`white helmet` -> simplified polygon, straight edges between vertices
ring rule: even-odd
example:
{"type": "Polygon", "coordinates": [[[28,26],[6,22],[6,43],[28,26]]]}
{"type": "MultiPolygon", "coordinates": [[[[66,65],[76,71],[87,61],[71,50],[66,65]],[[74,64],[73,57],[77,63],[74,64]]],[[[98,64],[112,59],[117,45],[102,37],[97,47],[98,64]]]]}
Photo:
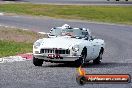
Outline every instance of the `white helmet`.
{"type": "Polygon", "coordinates": [[[62,27],[64,29],[69,28],[71,27],[67,24],[64,24],[62,27]]]}

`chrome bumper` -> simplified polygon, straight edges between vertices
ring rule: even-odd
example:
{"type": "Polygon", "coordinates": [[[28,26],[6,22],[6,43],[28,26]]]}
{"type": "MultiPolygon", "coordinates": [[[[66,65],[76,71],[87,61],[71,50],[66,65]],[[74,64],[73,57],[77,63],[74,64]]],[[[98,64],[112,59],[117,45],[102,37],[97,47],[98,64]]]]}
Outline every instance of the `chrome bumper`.
{"type": "Polygon", "coordinates": [[[61,58],[50,58],[46,55],[42,54],[35,54],[33,55],[35,58],[42,59],[45,61],[47,61],[51,62],[49,61],[54,62],[61,62],[59,61],[63,62],[74,61],[78,60],[80,56],[71,56],[61,55],[60,54],[61,58]]]}

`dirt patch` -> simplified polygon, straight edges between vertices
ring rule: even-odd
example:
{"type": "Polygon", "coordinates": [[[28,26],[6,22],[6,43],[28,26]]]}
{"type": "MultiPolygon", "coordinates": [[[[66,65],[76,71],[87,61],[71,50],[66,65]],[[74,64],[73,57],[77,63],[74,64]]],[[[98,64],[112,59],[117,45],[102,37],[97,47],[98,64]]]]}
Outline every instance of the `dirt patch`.
{"type": "Polygon", "coordinates": [[[32,43],[41,38],[47,37],[47,35],[45,34],[41,34],[28,30],[23,30],[15,28],[0,27],[0,40],[8,40],[6,41],[10,40],[9,41],[21,42],[32,43]]]}

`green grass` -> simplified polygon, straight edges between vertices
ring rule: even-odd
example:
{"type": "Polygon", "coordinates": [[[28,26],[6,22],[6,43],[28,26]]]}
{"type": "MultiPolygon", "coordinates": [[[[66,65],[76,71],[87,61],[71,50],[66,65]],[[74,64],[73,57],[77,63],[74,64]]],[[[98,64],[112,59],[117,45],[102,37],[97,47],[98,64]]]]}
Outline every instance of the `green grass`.
{"type": "Polygon", "coordinates": [[[53,5],[31,4],[1,4],[0,6],[0,10],[1,12],[5,12],[21,14],[31,15],[40,16],[46,16],[58,18],[62,18],[75,19],[87,20],[103,22],[117,23],[128,24],[132,24],[132,6],[83,6],[75,5],[77,6],[69,5],[53,5]]]}
{"type": "Polygon", "coordinates": [[[0,57],[11,56],[24,53],[28,53],[32,52],[32,46],[34,42],[38,39],[46,37],[46,35],[42,35],[32,31],[26,30],[24,30],[13,28],[0,27],[0,57]]]}
{"type": "Polygon", "coordinates": [[[28,52],[32,52],[32,44],[30,43],[23,43],[11,41],[0,40],[0,57],[8,56],[15,55],[22,53],[28,52]]]}

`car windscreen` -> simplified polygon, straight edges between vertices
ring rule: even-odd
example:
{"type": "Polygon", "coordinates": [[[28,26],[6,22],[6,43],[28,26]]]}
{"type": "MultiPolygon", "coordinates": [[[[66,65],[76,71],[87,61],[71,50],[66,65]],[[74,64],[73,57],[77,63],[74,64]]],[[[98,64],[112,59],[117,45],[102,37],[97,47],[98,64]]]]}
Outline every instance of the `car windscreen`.
{"type": "Polygon", "coordinates": [[[74,37],[83,37],[88,36],[88,32],[83,30],[77,29],[69,29],[65,30],[62,30],[62,35],[66,36],[64,35],[66,35],[74,37]]]}
{"type": "Polygon", "coordinates": [[[62,29],[60,28],[53,28],[55,29],[51,29],[50,34],[52,36],[57,36],[61,35],[61,33],[62,29]]]}
{"type": "Polygon", "coordinates": [[[74,29],[67,29],[55,28],[56,29],[52,29],[50,32],[50,35],[53,36],[67,36],[78,37],[82,37],[80,38],[88,36],[88,32],[83,30],[78,29],[80,28],[74,29]]]}

